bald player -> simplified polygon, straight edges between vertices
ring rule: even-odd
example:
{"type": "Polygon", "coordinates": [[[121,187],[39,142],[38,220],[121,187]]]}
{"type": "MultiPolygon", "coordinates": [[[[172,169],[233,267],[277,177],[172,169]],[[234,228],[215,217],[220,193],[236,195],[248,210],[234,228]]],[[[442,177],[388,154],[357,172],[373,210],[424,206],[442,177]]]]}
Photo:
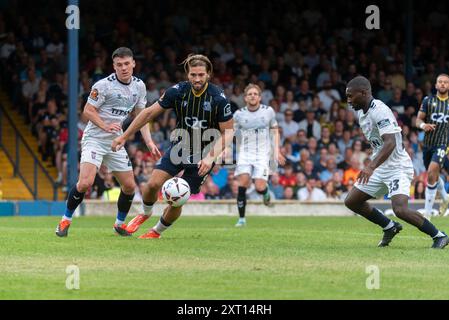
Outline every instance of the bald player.
{"type": "Polygon", "coordinates": [[[387,194],[391,200],[393,211],[397,217],[413,225],[433,239],[432,248],[443,249],[449,242],[449,238],[444,232],[440,231],[428,220],[416,211],[408,208],[408,201],[410,194],[410,186],[414,173],[412,162],[402,143],[402,130],[398,125],[390,108],[381,101],[373,98],[369,80],[361,76],[357,76],[348,83],[346,93],[348,104],[356,111],[363,133],[371,145],[373,152],[371,163],[360,172],[354,187],[349,193],[345,200],[345,205],[351,210],[383,228],[383,237],[378,246],[383,247],[388,246],[391,241],[403,228],[401,224],[388,218],[378,209],[371,206],[367,201],[374,198],[378,198],[387,194]]]}

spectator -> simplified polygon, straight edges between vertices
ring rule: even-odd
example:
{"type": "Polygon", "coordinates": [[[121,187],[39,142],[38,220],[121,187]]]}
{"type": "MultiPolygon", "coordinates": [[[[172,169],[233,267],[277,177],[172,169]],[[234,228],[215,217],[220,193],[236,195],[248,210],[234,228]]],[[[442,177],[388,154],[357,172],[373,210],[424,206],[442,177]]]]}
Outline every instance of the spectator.
{"type": "Polygon", "coordinates": [[[360,161],[358,156],[356,155],[352,155],[351,158],[351,164],[349,168],[344,171],[343,180],[343,184],[348,187],[350,179],[353,182],[357,180],[357,177],[360,171],[360,161]]]}
{"type": "Polygon", "coordinates": [[[326,200],[326,194],[320,189],[316,187],[316,179],[312,178],[307,181],[306,186],[307,187],[305,187],[298,190],[297,195],[298,200],[303,201],[322,201],[326,200]]]}
{"type": "Polygon", "coordinates": [[[292,141],[296,135],[298,130],[301,130],[300,125],[294,121],[293,120],[293,111],[287,109],[284,113],[285,120],[278,125],[282,128],[282,129],[284,137],[288,140],[292,141]]]}
{"type": "Polygon", "coordinates": [[[333,142],[329,144],[328,151],[328,155],[334,157],[337,164],[344,160],[343,156],[340,154],[339,150],[334,142],[333,142]]]}
{"type": "Polygon", "coordinates": [[[330,180],[331,180],[335,172],[338,171],[335,158],[332,156],[327,158],[326,169],[320,173],[320,180],[325,183],[326,183],[330,180]]]}
{"type": "Polygon", "coordinates": [[[330,180],[325,184],[324,191],[326,196],[326,200],[339,200],[339,196],[337,191],[332,180],[330,180]]]}
{"type": "Polygon", "coordinates": [[[278,173],[273,173],[270,178],[269,187],[269,189],[273,192],[275,199],[282,199],[284,190],[283,186],[280,183],[280,177],[278,173]]]}
{"type": "Polygon", "coordinates": [[[322,108],[327,112],[329,112],[333,103],[340,103],[341,99],[340,95],[338,91],[332,88],[332,85],[330,80],[325,80],[324,83],[322,90],[318,93],[318,96],[322,104],[322,108]]]}
{"type": "Polygon", "coordinates": [[[285,102],[281,103],[281,106],[280,111],[285,113],[285,111],[290,110],[294,112],[295,111],[299,109],[299,105],[294,99],[294,95],[292,91],[288,90],[286,93],[286,98],[285,102]]]}
{"type": "Polygon", "coordinates": [[[272,92],[270,89],[266,88],[266,85],[264,81],[260,80],[257,83],[261,89],[262,93],[261,94],[261,103],[265,105],[271,105],[271,101],[274,97],[272,92]]]}
{"type": "Polygon", "coordinates": [[[308,180],[312,179],[316,180],[319,178],[317,173],[315,169],[314,168],[314,164],[312,160],[307,160],[302,171],[308,180]]]}
{"type": "Polygon", "coordinates": [[[358,139],[356,141],[355,139],[352,145],[353,155],[357,156],[360,163],[363,163],[364,161],[367,157],[367,153],[363,151],[362,141],[358,139]]]}
{"type": "Polygon", "coordinates": [[[391,77],[387,77],[385,84],[385,85],[377,94],[377,98],[381,100],[385,103],[389,102],[393,97],[393,89],[391,77]]]}
{"type": "Polygon", "coordinates": [[[279,180],[279,184],[283,186],[284,188],[289,187],[294,187],[296,184],[296,177],[294,174],[293,167],[289,164],[287,163],[284,167],[284,173],[280,175],[279,180]]]}
{"type": "Polygon", "coordinates": [[[294,191],[292,187],[287,187],[284,189],[284,193],[283,198],[285,200],[295,200],[295,196],[294,191]]]}
{"type": "Polygon", "coordinates": [[[393,110],[397,111],[399,115],[403,114],[405,112],[405,108],[406,108],[405,102],[402,97],[402,92],[400,88],[396,87],[393,91],[393,96],[391,100],[387,102],[387,105],[393,110]]]}
{"type": "Polygon", "coordinates": [[[312,102],[314,95],[310,90],[309,81],[305,79],[301,81],[300,85],[300,89],[295,98],[295,99],[299,104],[302,100],[303,101],[305,102],[307,107],[309,108],[312,106],[312,102]]]}
{"type": "Polygon", "coordinates": [[[346,129],[343,131],[343,135],[338,141],[337,139],[337,143],[340,153],[344,154],[346,150],[352,148],[353,143],[354,143],[352,138],[351,137],[351,131],[346,129]]]}
{"type": "MultiPolygon", "coordinates": [[[[344,123],[340,120],[336,120],[333,122],[333,131],[331,135],[331,138],[333,142],[337,143],[339,139],[343,139],[344,127],[344,123]]],[[[332,123],[329,123],[330,126],[332,123]]]]}
{"type": "Polygon", "coordinates": [[[309,147],[308,143],[309,143],[307,138],[306,135],[306,131],[299,129],[296,134],[296,138],[293,143],[292,146],[292,153],[296,156],[301,150],[309,147]]]}
{"type": "Polygon", "coordinates": [[[148,105],[151,105],[155,102],[160,98],[159,90],[156,87],[156,79],[153,77],[149,77],[147,80],[146,87],[147,85],[147,101],[148,105]]]}
{"type": "Polygon", "coordinates": [[[318,142],[318,147],[321,148],[328,148],[330,144],[334,142],[332,139],[331,133],[329,127],[326,125],[325,125],[321,127],[321,138],[318,142]]]}
{"type": "Polygon", "coordinates": [[[307,145],[307,149],[309,153],[310,159],[315,163],[319,162],[319,158],[320,156],[318,150],[318,144],[317,139],[316,139],[313,137],[310,138],[309,139],[307,145]]]}
{"type": "Polygon", "coordinates": [[[301,188],[305,187],[307,182],[307,179],[304,173],[303,172],[299,172],[296,174],[296,178],[297,180],[296,185],[294,189],[295,193],[296,192],[301,188]]]}
{"type": "MultiPolygon", "coordinates": [[[[321,139],[321,126],[315,119],[315,114],[312,110],[308,110],[306,114],[306,119],[305,119],[299,123],[297,131],[298,130],[304,130],[306,133],[307,138],[314,137],[317,139],[321,139]]],[[[293,117],[293,112],[292,115],[293,117]]]]}

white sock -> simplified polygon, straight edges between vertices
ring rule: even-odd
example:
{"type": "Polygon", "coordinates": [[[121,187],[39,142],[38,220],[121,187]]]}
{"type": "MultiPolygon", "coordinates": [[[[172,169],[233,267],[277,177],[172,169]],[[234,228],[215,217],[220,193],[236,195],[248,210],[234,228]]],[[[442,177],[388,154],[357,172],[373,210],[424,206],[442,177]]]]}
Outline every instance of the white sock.
{"type": "Polygon", "coordinates": [[[394,225],[394,224],[393,220],[390,220],[389,224],[384,228],[383,229],[383,230],[387,230],[393,227],[394,225]]]}
{"type": "Polygon", "coordinates": [[[448,199],[448,195],[445,189],[445,185],[444,180],[443,180],[440,175],[438,182],[438,191],[440,192],[441,198],[445,201],[449,200],[448,199]]]}
{"type": "Polygon", "coordinates": [[[152,228],[159,234],[160,234],[166,230],[166,229],[170,227],[165,225],[159,220],[155,226],[152,228]]]}
{"type": "Polygon", "coordinates": [[[151,217],[152,213],[153,205],[145,205],[143,202],[142,204],[144,215],[145,215],[149,217],[151,217]]]}
{"type": "Polygon", "coordinates": [[[63,215],[62,219],[65,220],[72,221],[72,218],[66,217],[68,216],[63,215]]]}
{"type": "Polygon", "coordinates": [[[125,222],[117,219],[116,218],[115,224],[118,226],[120,226],[125,222]]]}
{"type": "Polygon", "coordinates": [[[432,212],[433,205],[434,203],[437,190],[437,183],[436,183],[433,185],[428,184],[425,191],[425,214],[428,216],[430,216],[432,212]]]}

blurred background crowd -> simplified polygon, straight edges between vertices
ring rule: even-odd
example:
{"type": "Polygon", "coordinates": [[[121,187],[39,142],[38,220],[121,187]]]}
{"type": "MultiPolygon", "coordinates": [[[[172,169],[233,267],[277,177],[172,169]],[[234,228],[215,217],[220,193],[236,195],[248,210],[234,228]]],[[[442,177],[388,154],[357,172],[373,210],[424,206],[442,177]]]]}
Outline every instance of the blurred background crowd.
{"type": "MultiPolygon", "coordinates": [[[[336,0],[326,6],[318,6],[316,1],[270,1],[263,4],[253,0],[236,3],[222,0],[192,6],[189,2],[165,1],[127,1],[115,6],[108,1],[99,0],[92,2],[81,1],[79,97],[79,138],[87,124],[82,111],[92,84],[113,72],[110,55],[115,48],[125,46],[133,49],[136,61],[135,75],[146,82],[148,105],[157,100],[169,86],[184,79],[184,72],[180,64],[190,52],[206,54],[214,64],[213,83],[223,88],[234,109],[244,107],[243,90],[248,83],[257,83],[262,89],[262,103],[273,107],[282,133],[282,152],[289,161],[270,177],[270,189],[275,199],[322,200],[341,200],[351,188],[360,169],[369,163],[370,148],[363,136],[353,113],[346,105],[345,84],[359,73],[370,79],[373,87],[373,96],[390,106],[403,130],[404,144],[414,163],[415,177],[411,195],[417,199],[424,198],[425,170],[422,160],[423,133],[415,127],[416,114],[424,97],[433,93],[436,76],[440,73],[449,73],[447,32],[449,25],[447,5],[443,2],[428,7],[425,3],[415,3],[413,22],[413,67],[411,80],[405,77],[405,35],[404,16],[393,1],[381,3],[381,30],[366,30],[366,4],[336,0]]],[[[0,1],[0,48],[1,80],[15,107],[23,116],[39,143],[41,159],[58,168],[61,187],[66,184],[67,122],[67,92],[68,88],[65,1],[30,2],[18,1],[0,1]],[[22,5],[27,5],[26,13],[21,10],[22,5]]],[[[216,166],[195,200],[236,198],[237,186],[232,165],[216,166]]],[[[154,164],[137,133],[135,138],[127,144],[127,149],[132,159],[137,182],[140,186],[150,179],[154,164]]],[[[176,125],[174,114],[168,111],[152,124],[153,138],[163,152],[168,146],[170,133],[176,125]]],[[[112,198],[118,192],[117,183],[105,168],[101,168],[88,198],[112,198]]],[[[249,199],[258,199],[258,194],[249,188],[249,199]]]]}

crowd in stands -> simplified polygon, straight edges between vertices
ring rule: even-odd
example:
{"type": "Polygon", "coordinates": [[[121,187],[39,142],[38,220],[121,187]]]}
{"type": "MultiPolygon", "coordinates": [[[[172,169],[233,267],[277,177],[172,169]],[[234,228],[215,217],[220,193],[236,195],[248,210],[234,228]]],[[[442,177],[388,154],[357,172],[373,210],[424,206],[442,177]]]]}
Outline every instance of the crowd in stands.
{"type": "MultiPolygon", "coordinates": [[[[381,30],[366,30],[365,25],[365,6],[338,0],[323,8],[318,8],[314,2],[270,1],[263,5],[253,0],[236,3],[220,0],[195,6],[171,1],[129,1],[115,7],[102,0],[83,4],[80,34],[79,113],[78,129],[80,138],[87,123],[82,111],[91,87],[97,81],[113,72],[110,54],[118,46],[128,46],[134,50],[136,62],[135,75],[146,83],[149,105],[158,99],[168,87],[184,79],[184,72],[180,63],[191,51],[207,55],[213,63],[214,73],[211,81],[222,88],[235,109],[244,107],[243,90],[248,83],[257,83],[262,89],[262,103],[274,107],[281,132],[282,151],[288,163],[270,176],[269,185],[274,198],[305,201],[342,200],[352,187],[360,169],[369,163],[370,147],[364,138],[353,111],[346,107],[345,84],[356,75],[364,75],[372,82],[374,97],[383,101],[392,109],[403,131],[404,145],[413,160],[416,173],[411,196],[423,199],[426,177],[422,157],[423,132],[415,127],[416,116],[423,98],[433,92],[436,76],[440,73],[449,73],[447,32],[449,24],[447,5],[443,3],[434,6],[416,5],[413,25],[412,78],[405,79],[406,54],[404,16],[390,2],[382,7],[381,30]]],[[[23,116],[39,143],[42,160],[58,168],[61,187],[66,185],[67,139],[67,96],[68,92],[67,55],[64,1],[54,1],[25,3],[35,9],[26,14],[19,10],[24,1],[9,1],[8,7],[0,8],[0,51],[2,86],[8,93],[14,106],[23,116]]],[[[192,199],[236,199],[237,185],[232,165],[216,166],[199,193],[192,199]]],[[[154,165],[138,134],[126,147],[132,159],[137,185],[141,186],[150,179],[154,165]]],[[[176,119],[170,110],[151,125],[152,136],[162,151],[168,147],[170,133],[176,125],[176,119]]],[[[88,198],[112,198],[118,186],[106,168],[101,168],[88,198]]],[[[249,199],[258,199],[259,195],[250,187],[249,199]]]]}

